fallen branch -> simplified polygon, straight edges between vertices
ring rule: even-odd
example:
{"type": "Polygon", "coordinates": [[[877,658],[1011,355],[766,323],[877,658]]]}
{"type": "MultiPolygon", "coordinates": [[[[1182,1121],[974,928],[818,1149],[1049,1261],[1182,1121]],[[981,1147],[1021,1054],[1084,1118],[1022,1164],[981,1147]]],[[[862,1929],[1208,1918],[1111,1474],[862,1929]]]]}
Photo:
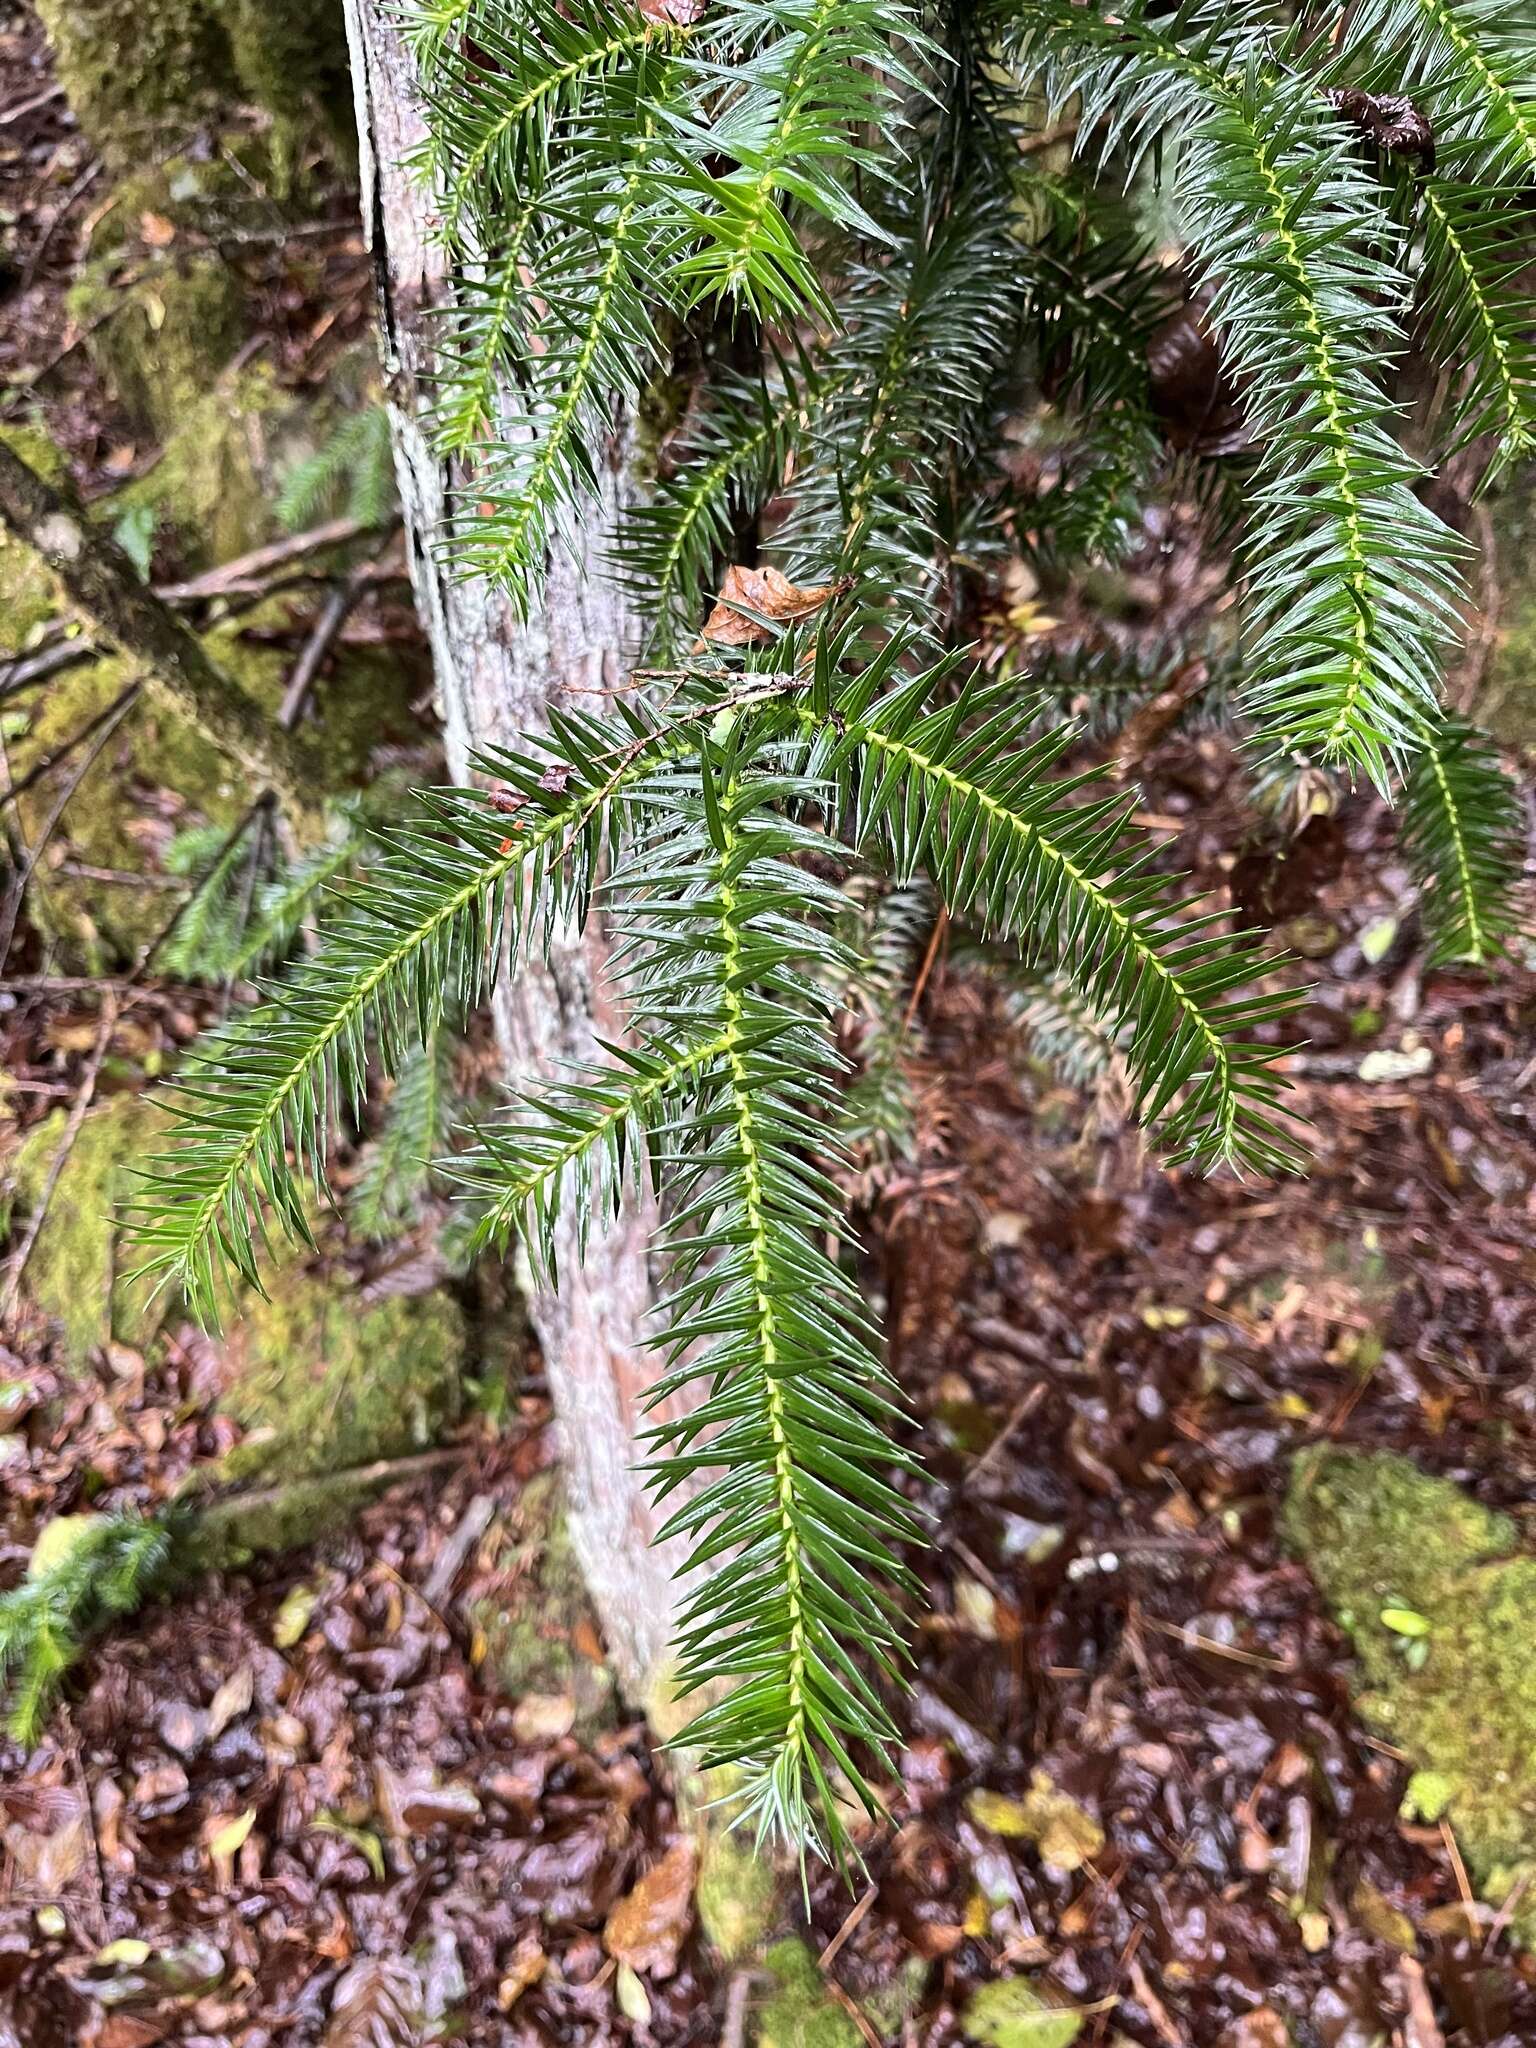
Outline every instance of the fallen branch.
{"type": "Polygon", "coordinates": [[[90,531],[81,515],[4,443],[0,441],[0,523],[37,552],[59,578],[73,604],[99,633],[146,666],[145,684],[195,730],[276,795],[292,813],[312,816],[317,807],[316,780],[306,753],[291,736],[276,730],[256,701],[213,663],[199,641],[162,601],[139,580],[129,558],[113,540],[90,531]]]}

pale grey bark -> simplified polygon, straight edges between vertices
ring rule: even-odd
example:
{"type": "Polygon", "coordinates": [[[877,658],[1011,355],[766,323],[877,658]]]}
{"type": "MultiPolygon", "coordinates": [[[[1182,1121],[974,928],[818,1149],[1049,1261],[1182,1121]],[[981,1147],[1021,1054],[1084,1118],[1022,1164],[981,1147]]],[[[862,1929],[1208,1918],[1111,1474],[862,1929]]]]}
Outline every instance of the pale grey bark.
{"type": "MultiPolygon", "coordinates": [[[[580,557],[555,562],[540,606],[525,623],[486,582],[458,580],[441,558],[448,477],[423,422],[431,314],[449,292],[443,253],[429,238],[430,198],[404,168],[423,131],[410,54],[401,40],[389,0],[346,0],[362,169],[364,220],[376,266],[399,482],[411,546],[415,597],[432,646],[452,772],[465,779],[472,749],[540,727],[553,694],[615,682],[637,643],[637,622],[624,593],[605,568],[602,542],[631,490],[631,439],[618,431],[599,500],[591,506],[580,557]]],[[[573,1218],[560,1247],[561,1294],[537,1294],[530,1306],[543,1349],[562,1436],[573,1539],[622,1682],[636,1702],[651,1703],[670,1631],[673,1558],[650,1547],[654,1521],[636,1466],[641,1403],[651,1368],[641,1337],[653,1290],[646,1256],[653,1216],[631,1207],[614,1228],[594,1233],[584,1258],[576,1258],[573,1218]]],[[[586,1060],[623,1028],[603,987],[601,938],[557,942],[548,964],[529,963],[496,990],[496,1024],[510,1080],[548,1072],[556,1060],[586,1060]]]]}

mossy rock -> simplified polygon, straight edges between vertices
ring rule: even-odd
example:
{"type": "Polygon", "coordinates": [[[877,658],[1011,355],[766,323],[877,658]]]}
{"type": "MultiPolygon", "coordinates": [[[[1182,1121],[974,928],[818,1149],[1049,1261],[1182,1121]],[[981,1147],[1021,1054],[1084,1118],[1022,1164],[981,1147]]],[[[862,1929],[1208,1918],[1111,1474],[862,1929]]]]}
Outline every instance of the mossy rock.
{"type": "MultiPolygon", "coordinates": [[[[86,350],[131,418],[162,443],[174,443],[179,431],[191,431],[188,409],[211,394],[246,334],[244,292],[237,275],[216,256],[167,256],[131,282],[119,278],[116,252],[103,255],[94,254],[69,292],[69,312],[87,336],[86,350]]],[[[246,409],[244,392],[232,388],[224,393],[225,406],[237,416],[246,409]]]]}
{"type": "Polygon", "coordinates": [[[708,1940],[726,1964],[738,1964],[757,1953],[766,1939],[776,1914],[777,1886],[771,1861],[755,1850],[750,1837],[716,1826],[707,1828],[695,1898],[700,1924],[708,1940]]]}
{"type": "MultiPolygon", "coordinates": [[[[49,851],[77,865],[134,877],[152,866],[142,831],[144,817],[164,817],[167,793],[180,822],[231,826],[247,812],[252,797],[248,776],[147,691],[110,740],[73,800],[49,851]]],[[[29,893],[29,914],[59,947],[65,965],[100,973],[128,960],[161,929],[176,899],[147,879],[143,887],[64,873],[46,859],[29,893]]],[[[362,781],[373,748],[389,737],[408,742],[417,730],[410,707],[417,680],[411,665],[384,649],[343,650],[319,694],[316,751],[337,794],[362,781]]],[[[19,777],[110,704],[137,671],[126,657],[111,655],[62,673],[35,700],[31,723],[9,741],[13,774],[19,777]]],[[[277,597],[202,636],[209,655],[259,703],[275,711],[291,671],[292,653],[259,637],[291,626],[288,602],[277,597]]],[[[17,801],[24,830],[37,831],[57,792],[47,779],[17,801]]]]}
{"type": "Polygon", "coordinates": [[[248,1434],[224,1462],[222,1477],[240,1480],[321,1478],[429,1448],[460,1412],[467,1329],[459,1306],[443,1291],[361,1304],[350,1277],[292,1267],[275,1276],[268,1299],[253,1298],[226,1343],[227,1383],[220,1405],[248,1434]]]}
{"type": "MultiPolygon", "coordinates": [[[[59,603],[56,579],[34,551],[19,540],[0,529],[0,646],[9,651],[22,649],[53,616],[59,603]]],[[[57,445],[45,430],[23,425],[0,426],[0,440],[47,481],[57,485],[64,475],[64,459],[57,445]]]]}
{"type": "Polygon", "coordinates": [[[148,8],[129,0],[39,0],[39,11],[54,49],[59,78],[80,124],[113,162],[133,164],[180,141],[200,125],[227,122],[251,103],[267,113],[271,158],[280,185],[305,137],[323,131],[338,140],[345,136],[346,64],[344,23],[339,0],[157,0],[148,8]]]}
{"type": "MultiPolygon", "coordinates": [[[[1417,1807],[1427,1799],[1450,1820],[1468,1868],[1488,1898],[1501,1901],[1526,1872],[1536,1875],[1536,1559],[1518,1547],[1518,1530],[1508,1517],[1487,1509],[1451,1482],[1429,1476],[1400,1455],[1316,1447],[1296,1459],[1284,1512],[1285,1538],[1307,1563],[1357,1653],[1361,1683],[1357,1704],[1364,1719],[1416,1763],[1417,1807]]],[[[1536,1940],[1536,1888],[1529,1888],[1512,1924],[1526,1943],[1536,1940]]]]}
{"type": "Polygon", "coordinates": [[[755,2035],[756,2048],[862,2048],[862,2037],[851,2015],[829,1995],[822,1975],[803,1941],[788,1938],[768,1949],[763,1966],[774,1982],[774,1989],[758,2011],[755,2035]]]}
{"type": "Polygon", "coordinates": [[[1061,2002],[1025,1975],[1016,1975],[981,1986],[969,2000],[962,2019],[965,2038],[986,2048],[1070,2048],[1083,2027],[1084,2014],[1064,2007],[1061,2002]]]}
{"type": "Polygon", "coordinates": [[[613,1724],[617,1712],[613,1674],[598,1653],[600,1642],[584,1580],[570,1538],[561,1484],[555,1473],[536,1474],[522,1489],[513,1518],[501,1526],[505,1592],[475,1605],[472,1618],[485,1643],[485,1671],[508,1696],[568,1696],[574,1708],[574,1730],[583,1738],[613,1724]]]}
{"type": "MultiPolygon", "coordinates": [[[[155,1297],[151,1282],[131,1277],[137,1259],[119,1220],[121,1206],[134,1192],[133,1170],[157,1147],[164,1129],[164,1115],[142,1096],[121,1096],[87,1113],[59,1177],[25,1271],[26,1296],[59,1325],[66,1360],[82,1365],[96,1348],[114,1339],[140,1348],[151,1339],[165,1312],[165,1297],[155,1297]]],[[[32,1129],[18,1150],[10,1171],[13,1217],[18,1225],[27,1219],[41,1195],[64,1133],[68,1112],[61,1108],[32,1129]]]]}

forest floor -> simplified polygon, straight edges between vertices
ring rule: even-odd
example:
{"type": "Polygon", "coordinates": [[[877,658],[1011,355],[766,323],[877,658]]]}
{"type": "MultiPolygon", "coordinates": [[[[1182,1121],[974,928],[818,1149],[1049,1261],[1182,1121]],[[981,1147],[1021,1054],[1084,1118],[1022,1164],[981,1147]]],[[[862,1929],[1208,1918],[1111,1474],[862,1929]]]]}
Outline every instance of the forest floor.
{"type": "MultiPolygon", "coordinates": [[[[1314,983],[1291,1071],[1315,1159],[1308,1180],[1247,1187],[1158,1169],[1126,1124],[1113,1070],[1084,1093],[1029,1059],[993,995],[935,954],[911,1028],[922,1110],[916,1158],[883,1178],[866,1215],[868,1284],[884,1299],[935,1533],[891,1816],[851,1886],[822,1870],[785,1910],[819,1964],[828,2002],[779,2013],[768,2048],[958,2044],[976,1987],[1025,1972],[1057,2008],[985,2037],[1001,2048],[1520,2048],[1536,2040],[1536,1963],[1511,1934],[1518,1909],[1478,1898],[1452,1827],[1412,1803],[1413,1762],[1359,1715],[1352,1648],[1279,1528],[1296,1452],[1321,1443],[1398,1450],[1536,1530],[1536,1152],[1532,1129],[1535,974],[1427,974],[1389,813],[1365,795],[1312,822],[1284,857],[1255,837],[1219,736],[1173,732],[1142,760],[1143,812],[1163,830],[1168,856],[1296,944],[1314,983]]],[[[550,1620],[567,1678],[518,1693],[497,1683],[481,1617],[518,1600],[535,1546],[516,1542],[523,1506],[555,1455],[537,1357],[506,1361],[511,1393],[462,1423],[338,1539],[193,1586],[96,1646],[32,1754],[0,1744],[0,2048],[381,2048],[422,2037],[498,2045],[741,2043],[770,1986],[714,1954],[699,1923],[689,1842],[648,1730],[585,1706],[602,1647],[578,1608],[550,1620]]],[[[189,1326],[67,1366],[41,1317],[20,1316],[0,1357],[0,1583],[14,1582],[48,1519],[110,1504],[156,1505],[229,1446],[216,1347],[189,1326]]],[[[82,489],[102,490],[141,462],[63,312],[73,218],[93,203],[90,156],[50,98],[0,133],[14,237],[0,372],[13,389],[39,382],[82,489]]],[[[6,1070],[22,1122],[75,1097],[93,1058],[106,1093],[135,1087],[210,1010],[208,997],[157,985],[138,993],[103,1046],[90,988],[18,980],[3,991],[6,1070]]],[[[292,381],[367,319],[366,269],[342,197],[293,274],[268,240],[247,245],[269,347],[292,381]]],[[[9,32],[7,105],[48,89],[25,28],[9,32]]],[[[1145,572],[1147,620],[1166,615],[1177,554],[1145,572]]],[[[300,647],[320,592],[296,599],[290,642],[300,647]]]]}

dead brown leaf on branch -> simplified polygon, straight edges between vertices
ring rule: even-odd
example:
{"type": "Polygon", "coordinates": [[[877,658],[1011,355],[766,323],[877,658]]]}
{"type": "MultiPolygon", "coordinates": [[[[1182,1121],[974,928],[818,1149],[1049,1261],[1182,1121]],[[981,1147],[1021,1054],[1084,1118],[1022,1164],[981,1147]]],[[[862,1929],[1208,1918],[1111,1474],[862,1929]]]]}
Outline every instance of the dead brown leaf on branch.
{"type": "Polygon", "coordinates": [[[751,568],[737,564],[728,568],[715,604],[705,622],[695,652],[702,651],[708,646],[741,647],[772,645],[778,630],[815,616],[849,587],[847,577],[816,586],[798,587],[773,565],[751,568]]]}

